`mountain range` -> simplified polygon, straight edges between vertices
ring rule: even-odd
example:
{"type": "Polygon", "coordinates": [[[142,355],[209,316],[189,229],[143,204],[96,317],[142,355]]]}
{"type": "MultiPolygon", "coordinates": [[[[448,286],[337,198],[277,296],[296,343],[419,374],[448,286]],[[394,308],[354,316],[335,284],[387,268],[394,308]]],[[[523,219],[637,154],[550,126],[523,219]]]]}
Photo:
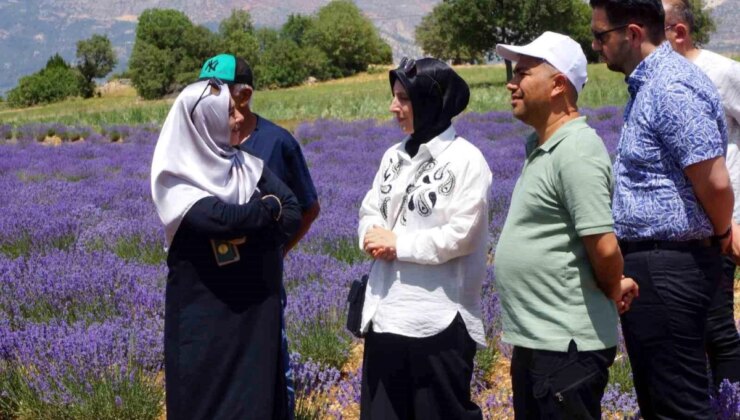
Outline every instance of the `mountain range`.
{"type": "MultiPolygon", "coordinates": [[[[51,55],[58,53],[71,63],[75,58],[76,42],[97,33],[108,35],[120,60],[115,72],[125,69],[134,41],[137,16],[144,10],[150,8],[169,8],[183,11],[194,22],[215,30],[219,22],[235,9],[249,10],[257,26],[279,27],[291,13],[311,14],[330,0],[24,0],[0,0],[0,95],[15,86],[19,78],[42,68],[51,55]]],[[[414,40],[414,29],[424,15],[430,12],[440,0],[355,0],[356,5],[374,22],[382,37],[391,45],[396,60],[405,55],[418,56],[421,52],[414,40]]],[[[713,36],[708,48],[727,53],[740,54],[740,29],[736,23],[740,20],[740,0],[710,0],[713,14],[718,22],[718,30],[713,36]]]]}

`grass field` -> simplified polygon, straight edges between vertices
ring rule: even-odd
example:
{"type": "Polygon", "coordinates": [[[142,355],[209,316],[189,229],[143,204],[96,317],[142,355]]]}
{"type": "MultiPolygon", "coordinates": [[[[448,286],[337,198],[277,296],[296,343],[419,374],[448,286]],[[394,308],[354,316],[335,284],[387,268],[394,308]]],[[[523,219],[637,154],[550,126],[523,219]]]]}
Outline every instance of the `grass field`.
{"type": "MultiPolygon", "coordinates": [[[[286,89],[256,92],[253,104],[254,110],[265,117],[276,121],[293,130],[298,123],[322,118],[346,120],[371,119],[387,119],[390,115],[388,111],[390,92],[386,70],[372,73],[365,73],[349,78],[286,89]]],[[[51,122],[72,125],[87,125],[99,128],[107,125],[124,124],[130,125],[151,124],[159,125],[167,115],[172,99],[146,101],[137,97],[134,88],[126,87],[101,97],[85,100],[77,98],[50,105],[21,109],[8,109],[6,104],[0,104],[0,124],[21,125],[36,122],[51,122]]],[[[505,68],[501,65],[488,66],[464,66],[456,69],[471,86],[471,99],[468,111],[482,112],[509,109],[509,94],[505,87],[505,68]]],[[[590,80],[582,94],[580,106],[592,108],[608,105],[622,106],[626,101],[627,94],[622,75],[609,71],[603,64],[589,65],[590,80]]]]}

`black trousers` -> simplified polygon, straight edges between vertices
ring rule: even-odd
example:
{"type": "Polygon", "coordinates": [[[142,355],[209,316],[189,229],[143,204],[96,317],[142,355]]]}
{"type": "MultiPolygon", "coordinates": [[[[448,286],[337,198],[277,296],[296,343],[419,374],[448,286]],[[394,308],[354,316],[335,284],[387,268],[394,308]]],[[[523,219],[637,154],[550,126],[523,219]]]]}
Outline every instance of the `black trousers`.
{"type": "Polygon", "coordinates": [[[625,264],[624,275],[634,278],[640,288],[640,296],[633,301],[631,309],[621,317],[625,341],[633,373],[634,384],[641,413],[645,419],[709,419],[714,417],[710,407],[707,361],[704,342],[707,314],[722,274],[722,263],[718,246],[695,247],[691,249],[648,249],[631,252],[623,246],[625,264]]]}
{"type": "Polygon", "coordinates": [[[562,352],[515,347],[512,355],[511,370],[515,419],[519,420],[560,419],[601,419],[601,399],[608,381],[608,369],[615,359],[616,347],[594,351],[578,351],[575,341],[571,340],[568,351],[562,352]]]}
{"type": "Polygon", "coordinates": [[[706,349],[709,359],[714,385],[717,390],[724,379],[734,382],[740,381],[740,339],[734,317],[734,281],[736,266],[730,257],[723,257],[723,274],[720,284],[709,309],[706,330],[706,349]]]}
{"type": "Polygon", "coordinates": [[[465,419],[478,420],[483,417],[479,407],[471,401],[470,388],[476,344],[470,337],[459,313],[448,328],[432,337],[416,338],[387,333],[374,333],[371,328],[365,339],[361,392],[360,415],[361,420],[430,419],[465,419]]]}

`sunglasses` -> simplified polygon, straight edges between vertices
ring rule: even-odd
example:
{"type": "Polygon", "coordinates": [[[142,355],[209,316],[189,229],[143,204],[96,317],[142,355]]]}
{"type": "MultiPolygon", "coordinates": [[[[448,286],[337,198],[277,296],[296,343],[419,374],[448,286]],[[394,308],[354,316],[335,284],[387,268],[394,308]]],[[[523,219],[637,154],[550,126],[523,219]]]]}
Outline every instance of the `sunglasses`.
{"type": "Polygon", "coordinates": [[[191,109],[189,114],[192,122],[194,123],[193,117],[193,113],[199,103],[203,99],[209,95],[204,95],[206,91],[210,88],[214,89],[218,93],[214,93],[217,95],[220,94],[224,82],[217,78],[212,77],[208,79],[207,83],[193,107],[191,109]]]}
{"type": "Polygon", "coordinates": [[[607,30],[597,32],[592,30],[592,35],[595,41],[599,42],[601,45],[604,41],[604,36],[609,33],[615,31],[626,28],[633,24],[642,27],[644,24],[631,22],[627,24],[618,26],[607,30]]]}
{"type": "Polygon", "coordinates": [[[625,25],[618,26],[607,30],[597,32],[592,30],[593,39],[600,43],[604,43],[604,37],[605,35],[614,31],[626,28],[629,24],[625,25]]]}
{"type": "MultiPolygon", "coordinates": [[[[416,62],[414,58],[403,57],[399,64],[399,69],[401,69],[407,77],[414,77],[417,75],[417,71],[416,62]]],[[[435,89],[440,97],[442,96],[442,89],[438,82],[432,77],[428,75],[423,75],[431,80],[433,88],[435,89]]]]}
{"type": "Polygon", "coordinates": [[[416,72],[416,62],[414,58],[403,57],[399,64],[399,68],[403,70],[404,74],[409,77],[415,76],[416,72]]]}

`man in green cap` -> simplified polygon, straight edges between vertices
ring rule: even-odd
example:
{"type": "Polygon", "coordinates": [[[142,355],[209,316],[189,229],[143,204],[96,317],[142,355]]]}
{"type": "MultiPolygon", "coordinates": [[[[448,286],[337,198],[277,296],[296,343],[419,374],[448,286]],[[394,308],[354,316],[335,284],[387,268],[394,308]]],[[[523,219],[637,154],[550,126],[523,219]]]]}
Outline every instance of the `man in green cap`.
{"type": "MultiPolygon", "coordinates": [[[[289,131],[251,111],[251,101],[254,91],[253,75],[250,67],[245,60],[230,54],[221,54],[204,61],[199,79],[217,78],[229,85],[231,94],[235,102],[237,110],[245,117],[240,127],[241,148],[263,160],[269,169],[279,177],[295,194],[301,206],[302,216],[301,227],[286,245],[284,249],[285,254],[296,245],[307,232],[313,222],[318,216],[320,209],[317,193],[299,144],[289,131]]],[[[283,339],[282,348],[289,404],[289,411],[292,419],[295,403],[292,373],[290,369],[285,324],[283,319],[283,339]]],[[[283,308],[286,303],[286,295],[283,287],[283,308]]]]}

